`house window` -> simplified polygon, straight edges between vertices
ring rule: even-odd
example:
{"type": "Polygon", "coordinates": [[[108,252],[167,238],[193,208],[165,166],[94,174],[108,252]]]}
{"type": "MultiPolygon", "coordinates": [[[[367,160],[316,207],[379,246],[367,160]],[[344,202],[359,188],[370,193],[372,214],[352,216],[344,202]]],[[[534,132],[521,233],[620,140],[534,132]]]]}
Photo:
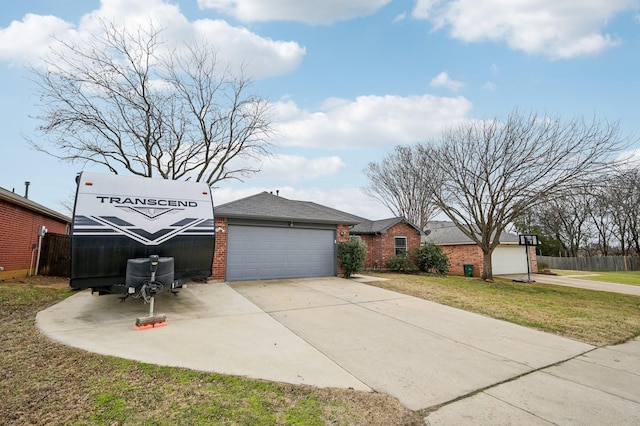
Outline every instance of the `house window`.
{"type": "Polygon", "coordinates": [[[396,236],[394,240],[395,242],[395,254],[397,255],[402,254],[407,252],[407,241],[406,237],[402,236],[396,236]]]}

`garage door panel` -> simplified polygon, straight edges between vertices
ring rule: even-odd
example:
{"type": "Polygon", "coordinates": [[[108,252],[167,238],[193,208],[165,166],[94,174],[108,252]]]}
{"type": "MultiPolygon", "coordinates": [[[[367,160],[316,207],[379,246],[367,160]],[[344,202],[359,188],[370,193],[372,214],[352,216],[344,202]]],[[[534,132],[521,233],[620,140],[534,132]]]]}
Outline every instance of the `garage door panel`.
{"type": "Polygon", "coordinates": [[[492,257],[492,266],[494,275],[515,274],[527,273],[527,263],[526,254],[524,246],[498,246],[494,251],[492,257]]]}
{"type": "Polygon", "coordinates": [[[230,225],[228,229],[227,242],[227,281],[258,279],[305,277],[317,276],[328,276],[335,275],[336,271],[335,240],[335,231],[329,230],[288,228],[230,225]]]}

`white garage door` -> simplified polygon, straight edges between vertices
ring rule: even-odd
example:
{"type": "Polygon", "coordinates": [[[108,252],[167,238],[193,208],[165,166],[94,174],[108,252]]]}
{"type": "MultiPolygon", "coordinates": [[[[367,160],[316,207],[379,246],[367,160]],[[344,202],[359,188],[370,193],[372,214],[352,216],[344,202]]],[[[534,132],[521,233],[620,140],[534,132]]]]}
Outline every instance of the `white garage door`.
{"type": "Polygon", "coordinates": [[[335,230],[306,229],[229,225],[227,239],[227,281],[282,278],[290,278],[324,276],[336,275],[335,230]]]}
{"type": "Polygon", "coordinates": [[[524,246],[498,246],[494,251],[492,257],[493,275],[513,274],[527,274],[527,263],[526,254],[524,246]]]}

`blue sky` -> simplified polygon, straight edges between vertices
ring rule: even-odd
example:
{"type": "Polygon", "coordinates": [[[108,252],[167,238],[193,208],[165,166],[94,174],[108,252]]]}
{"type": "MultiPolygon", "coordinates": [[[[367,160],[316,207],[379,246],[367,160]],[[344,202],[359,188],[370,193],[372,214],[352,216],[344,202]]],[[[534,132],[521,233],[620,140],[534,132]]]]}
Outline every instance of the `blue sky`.
{"type": "Polygon", "coordinates": [[[219,57],[231,63],[244,62],[255,81],[253,91],[272,102],[278,155],[264,162],[262,171],[243,182],[222,182],[213,194],[216,205],[264,191],[279,191],[285,198],[309,200],[376,220],[392,215],[386,208],[360,191],[367,183],[362,171],[370,161],[379,161],[397,145],[417,143],[437,136],[446,126],[464,121],[505,115],[514,108],[570,118],[578,116],[620,121],[623,132],[637,137],[640,118],[640,0],[631,0],[347,0],[63,0],[26,0],[4,3],[0,12],[0,124],[2,131],[0,158],[0,186],[24,195],[24,181],[30,181],[29,199],[67,214],[61,203],[73,200],[75,174],[83,169],[106,173],[98,166],[64,163],[29,148],[24,138],[35,135],[37,106],[26,64],[37,64],[54,34],[59,38],[74,40],[94,30],[96,16],[126,23],[127,27],[153,19],[177,36],[189,34],[206,37],[219,51],[219,57]]]}

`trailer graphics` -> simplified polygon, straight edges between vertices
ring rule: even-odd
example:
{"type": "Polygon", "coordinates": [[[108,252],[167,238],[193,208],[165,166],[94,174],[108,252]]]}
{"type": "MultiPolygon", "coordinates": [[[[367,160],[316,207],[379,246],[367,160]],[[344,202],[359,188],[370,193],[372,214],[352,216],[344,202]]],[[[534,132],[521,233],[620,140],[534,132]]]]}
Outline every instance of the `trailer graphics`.
{"type": "Polygon", "coordinates": [[[138,294],[142,280],[131,280],[129,274],[139,275],[141,271],[128,271],[132,268],[149,268],[149,256],[157,256],[163,269],[162,262],[170,262],[172,270],[170,274],[162,273],[163,280],[171,280],[170,289],[179,288],[183,281],[209,277],[212,271],[215,233],[212,198],[207,184],[84,172],[79,175],[72,225],[71,258],[71,288],[89,288],[101,294],[110,293],[138,294]]]}

